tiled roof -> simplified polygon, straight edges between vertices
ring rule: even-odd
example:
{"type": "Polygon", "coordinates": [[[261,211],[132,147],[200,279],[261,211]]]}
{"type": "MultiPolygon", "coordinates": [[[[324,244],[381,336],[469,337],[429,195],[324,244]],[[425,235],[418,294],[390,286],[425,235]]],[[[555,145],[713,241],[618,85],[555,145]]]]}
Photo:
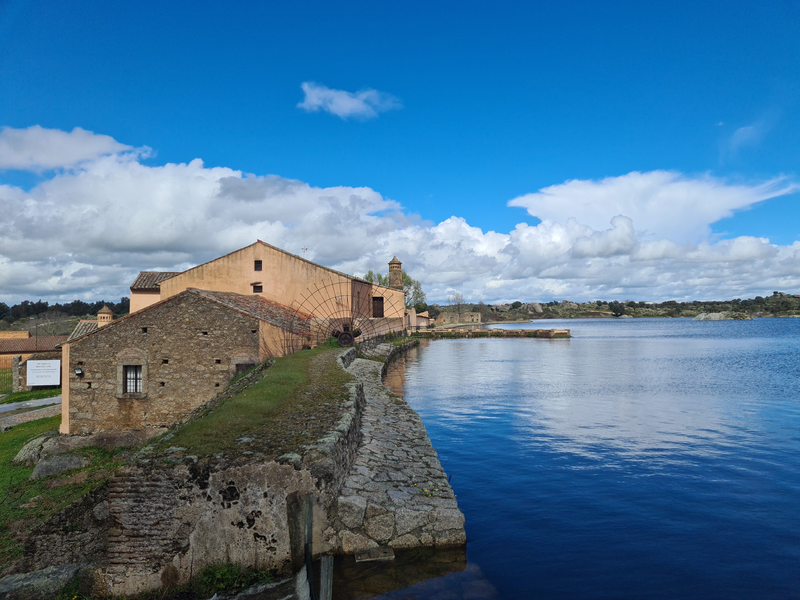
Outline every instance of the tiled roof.
{"type": "Polygon", "coordinates": [[[141,271],[134,282],[130,287],[131,290],[146,290],[159,291],[158,284],[163,281],[179,274],[179,272],[141,271]]]}
{"type": "Polygon", "coordinates": [[[308,334],[310,330],[309,323],[312,316],[256,295],[244,295],[227,292],[215,292],[190,288],[186,291],[193,293],[227,307],[252,316],[256,318],[294,333],[308,334]]]}
{"type": "Polygon", "coordinates": [[[81,320],[77,325],[69,337],[67,341],[71,341],[76,338],[82,336],[86,334],[94,331],[98,329],[97,322],[96,320],[81,320]]]}
{"type": "Polygon", "coordinates": [[[65,335],[57,336],[36,336],[28,338],[8,339],[0,339],[0,354],[40,352],[47,351],[53,351],[57,349],[56,346],[66,341],[69,336],[65,335]]]}

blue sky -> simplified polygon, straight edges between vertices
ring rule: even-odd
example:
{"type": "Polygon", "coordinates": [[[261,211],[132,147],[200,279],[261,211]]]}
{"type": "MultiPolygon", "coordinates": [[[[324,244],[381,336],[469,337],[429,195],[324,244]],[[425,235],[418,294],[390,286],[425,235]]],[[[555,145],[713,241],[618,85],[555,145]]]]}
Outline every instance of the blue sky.
{"type": "MultiPolygon", "coordinates": [[[[314,259],[349,270],[383,265],[382,253],[408,252],[406,259],[439,300],[455,289],[484,300],[619,296],[649,299],[746,295],[766,288],[800,292],[792,246],[800,234],[796,177],[800,155],[800,2],[780,0],[773,2],[696,2],[450,3],[216,3],[0,2],[0,128],[72,131],[76,126],[135,149],[137,164],[151,169],[201,159],[205,165],[299,182],[329,198],[328,188],[370,188],[387,204],[325,220],[347,238],[363,219],[393,214],[394,234],[385,222],[375,233],[374,257],[365,247],[316,251],[314,259]],[[559,196],[566,212],[508,206],[508,201],[574,180],[595,182],[636,173],[675,173],[686,183],[714,181],[694,202],[732,186],[756,187],[773,181],[774,193],[722,205],[683,232],[631,215],[636,240],[589,256],[572,242],[609,230],[616,204],[589,222],[580,208],[592,199],[559,196]],[[592,231],[574,230],[561,263],[529,257],[512,242],[485,238],[488,231],[508,236],[517,224],[566,223],[569,217],[592,231]],[[711,246],[743,236],[767,238],[781,268],[765,265],[764,247],[747,254],[746,264],[695,255],[676,266],[674,253],[654,255],[642,245],[663,240],[711,246]],[[379,112],[342,118],[325,110],[303,110],[303,82],[349,94],[375,89],[379,112]],[[408,223],[430,231],[455,215],[484,236],[450,241],[451,255],[416,260],[432,242],[409,243],[408,223]],[[691,265],[710,260],[737,273],[763,269],[762,280],[730,277],[701,284],[691,265]],[[669,260],[671,282],[641,276],[643,252],[656,272],[669,260]],[[452,267],[472,238],[475,270],[452,267]],[[601,258],[607,277],[593,274],[601,258]],[[618,265],[627,251],[631,263],[618,265]]],[[[158,240],[114,250],[114,257],[96,258],[109,249],[101,239],[93,252],[64,242],[59,257],[25,256],[17,243],[34,240],[19,214],[0,233],[5,239],[6,280],[0,274],[0,298],[86,296],[124,290],[126,278],[138,268],[176,268],[252,242],[229,235],[203,249],[165,237],[174,254],[156,260],[158,240]],[[47,261],[60,276],[23,285],[13,271],[47,261]],[[87,280],[73,274],[95,270],[87,280]]],[[[8,156],[0,176],[16,206],[28,195],[52,206],[76,206],[57,188],[63,179],[88,179],[95,166],[66,161],[23,167],[8,156]]],[[[295,224],[274,237],[279,246],[317,247],[311,225],[295,214],[295,224]]],[[[658,201],[690,212],[692,201],[677,202],[662,193],[658,201]]],[[[287,201],[274,194],[260,197],[262,203],[287,201]]],[[[192,191],[183,188],[184,203],[193,204],[192,191]]],[[[272,222],[263,217],[265,242],[272,222]]]]}

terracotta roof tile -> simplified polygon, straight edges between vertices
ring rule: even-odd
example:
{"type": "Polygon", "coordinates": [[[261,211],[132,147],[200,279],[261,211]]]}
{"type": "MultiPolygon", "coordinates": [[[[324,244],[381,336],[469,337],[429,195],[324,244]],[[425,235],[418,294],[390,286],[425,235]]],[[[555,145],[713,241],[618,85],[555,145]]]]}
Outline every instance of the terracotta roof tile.
{"type": "Polygon", "coordinates": [[[231,308],[250,315],[263,321],[295,333],[308,334],[310,330],[309,323],[312,316],[256,295],[244,295],[227,292],[216,292],[189,288],[188,291],[215,302],[226,307],[231,308]]]}
{"type": "Polygon", "coordinates": [[[67,341],[71,341],[76,338],[82,336],[86,334],[94,331],[98,329],[97,322],[96,320],[81,320],[77,325],[69,337],[67,341]]]}
{"type": "Polygon", "coordinates": [[[69,336],[65,335],[57,336],[36,336],[28,338],[8,339],[0,339],[0,354],[40,352],[57,350],[56,346],[66,341],[69,336]]]}
{"type": "Polygon", "coordinates": [[[146,290],[159,291],[158,284],[163,281],[179,274],[179,272],[141,271],[134,282],[130,287],[131,290],[146,290]]]}

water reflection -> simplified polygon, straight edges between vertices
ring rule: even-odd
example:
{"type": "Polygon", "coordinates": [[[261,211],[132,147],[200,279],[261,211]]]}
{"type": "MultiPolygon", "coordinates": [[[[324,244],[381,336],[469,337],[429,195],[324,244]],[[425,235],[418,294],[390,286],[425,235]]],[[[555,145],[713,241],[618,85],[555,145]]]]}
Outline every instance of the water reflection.
{"type": "Polygon", "coordinates": [[[490,600],[498,597],[495,588],[485,578],[476,564],[467,565],[466,552],[464,547],[456,549],[439,549],[424,548],[398,552],[394,561],[356,563],[353,556],[338,557],[335,564],[334,583],[334,600],[364,600],[368,599],[385,600],[457,600],[469,598],[490,600]]]}
{"type": "Polygon", "coordinates": [[[786,598],[800,595],[800,450],[800,370],[800,323],[795,320],[712,323],[671,320],[535,322],[531,328],[572,328],[574,339],[554,341],[527,339],[436,340],[405,357],[405,398],[421,415],[465,512],[470,564],[475,560],[502,598],[675,598],[786,598]]]}

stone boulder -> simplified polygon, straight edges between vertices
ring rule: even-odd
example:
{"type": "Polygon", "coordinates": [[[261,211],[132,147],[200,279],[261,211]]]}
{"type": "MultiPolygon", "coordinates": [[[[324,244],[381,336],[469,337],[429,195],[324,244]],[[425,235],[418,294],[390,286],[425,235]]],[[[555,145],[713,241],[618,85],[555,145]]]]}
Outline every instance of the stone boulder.
{"type": "Polygon", "coordinates": [[[43,445],[52,437],[58,435],[57,431],[53,431],[35,438],[24,445],[14,458],[12,462],[25,465],[31,467],[35,466],[38,462],[42,453],[43,445]]]}
{"type": "Polygon", "coordinates": [[[701,313],[692,320],[699,321],[710,321],[733,320],[752,320],[751,316],[743,313],[725,312],[720,312],[716,313],[701,313]]]}
{"type": "Polygon", "coordinates": [[[58,474],[62,472],[87,466],[90,462],[90,457],[76,454],[69,454],[67,455],[57,455],[40,459],[32,473],[29,479],[36,479],[58,474]]]}
{"type": "Polygon", "coordinates": [[[167,428],[150,428],[142,430],[107,431],[85,436],[70,436],[66,435],[54,437],[46,440],[42,447],[41,457],[51,456],[90,446],[96,446],[107,450],[111,450],[122,447],[136,447],[142,445],[148,440],[167,431],[167,428]]]}
{"type": "Polygon", "coordinates": [[[0,580],[0,599],[7,600],[51,600],[57,597],[62,588],[71,580],[80,569],[87,565],[81,564],[72,564],[61,566],[54,566],[30,573],[10,575],[0,580]]]}

